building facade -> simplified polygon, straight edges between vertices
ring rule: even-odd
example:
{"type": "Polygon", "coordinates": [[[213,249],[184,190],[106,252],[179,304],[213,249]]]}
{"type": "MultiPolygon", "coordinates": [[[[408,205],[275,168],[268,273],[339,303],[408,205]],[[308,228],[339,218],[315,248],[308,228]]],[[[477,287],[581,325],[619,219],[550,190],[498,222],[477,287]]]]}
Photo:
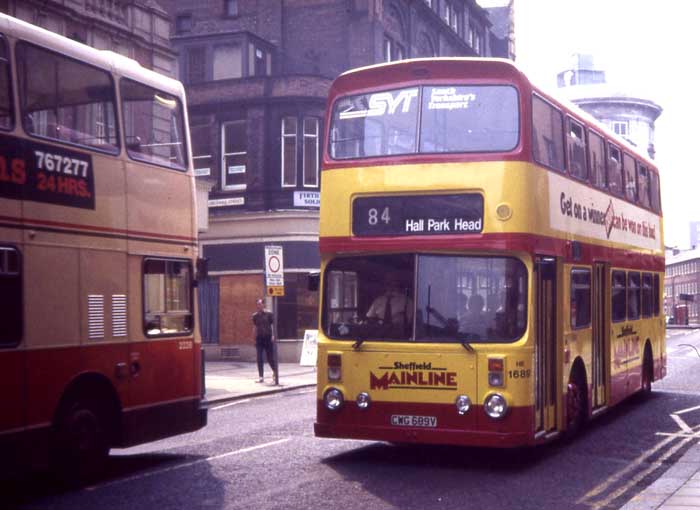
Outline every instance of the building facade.
{"type": "Polygon", "coordinates": [[[153,0],[0,0],[0,11],[9,15],[88,45],[98,49],[110,50],[136,60],[144,67],[172,77],[176,74],[176,59],[170,43],[170,16],[160,3],[153,0]]]}
{"type": "Polygon", "coordinates": [[[473,0],[205,0],[175,0],[171,2],[174,31],[171,42],[178,55],[179,77],[187,88],[194,161],[199,180],[208,182],[208,219],[203,223],[200,241],[203,254],[209,261],[210,280],[202,287],[202,331],[210,356],[229,355],[247,359],[254,357],[251,316],[255,309],[255,299],[264,295],[264,246],[273,245],[283,247],[284,296],[275,299],[280,360],[298,360],[305,329],[317,329],[318,294],[307,290],[307,274],[319,270],[318,233],[321,148],[323,144],[326,97],[333,78],[350,68],[413,57],[454,56],[513,56],[511,10],[502,8],[493,14],[499,19],[500,34],[493,33],[490,14],[473,0]]]}
{"type": "Polygon", "coordinates": [[[651,158],[655,157],[654,138],[655,122],[661,113],[663,108],[651,100],[617,88],[606,81],[605,71],[596,68],[592,55],[576,54],[572,56],[572,66],[558,74],[558,85],[562,94],[568,99],[619,135],[625,138],[641,150],[646,150],[651,158]]]}
{"type": "Polygon", "coordinates": [[[666,256],[666,270],[664,294],[664,311],[669,319],[669,323],[682,324],[700,324],[700,248],[684,251],[675,250],[666,256]]]}

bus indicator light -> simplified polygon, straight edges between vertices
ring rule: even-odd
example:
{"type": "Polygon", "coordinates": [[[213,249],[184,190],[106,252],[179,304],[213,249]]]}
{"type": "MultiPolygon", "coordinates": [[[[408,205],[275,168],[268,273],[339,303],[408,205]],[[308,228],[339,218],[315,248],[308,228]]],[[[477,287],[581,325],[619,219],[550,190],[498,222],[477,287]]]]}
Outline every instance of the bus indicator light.
{"type": "Polygon", "coordinates": [[[502,387],[504,384],[504,367],[505,363],[503,358],[488,358],[488,382],[490,386],[495,387],[502,387]]]}
{"type": "Polygon", "coordinates": [[[502,358],[489,358],[488,361],[488,369],[490,372],[494,371],[498,371],[503,372],[504,368],[504,359],[502,358]]]}
{"type": "Polygon", "coordinates": [[[340,381],[342,374],[342,358],[340,354],[328,354],[327,360],[328,372],[328,377],[329,381],[340,381]]]}

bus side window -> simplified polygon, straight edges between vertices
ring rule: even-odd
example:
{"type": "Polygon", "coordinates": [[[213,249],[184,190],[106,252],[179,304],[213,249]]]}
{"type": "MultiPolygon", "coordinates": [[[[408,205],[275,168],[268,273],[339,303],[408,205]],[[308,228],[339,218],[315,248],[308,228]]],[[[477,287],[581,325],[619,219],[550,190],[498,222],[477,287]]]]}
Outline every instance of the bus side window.
{"type": "Polygon", "coordinates": [[[660,312],[660,279],[659,274],[653,274],[653,312],[654,316],[659,316],[660,312]]]}
{"type": "Polygon", "coordinates": [[[642,317],[651,317],[653,310],[653,296],[652,277],[651,273],[642,273],[642,317]]]}
{"type": "Polygon", "coordinates": [[[618,322],[626,320],[626,313],[627,309],[626,304],[626,273],[623,271],[612,271],[612,297],[611,301],[612,307],[612,322],[618,322]]]}
{"type": "Polygon", "coordinates": [[[533,110],[533,156],[535,161],[555,170],[564,171],[564,142],[563,119],[562,113],[557,109],[537,96],[533,96],[532,108],[533,110]]]}
{"type": "Polygon", "coordinates": [[[3,319],[0,323],[0,348],[7,347],[14,347],[20,343],[23,335],[23,314],[22,275],[20,254],[15,248],[7,246],[0,246],[0,308],[3,312],[3,319]]]}
{"type": "Polygon", "coordinates": [[[591,273],[590,269],[576,268],[571,270],[570,279],[570,320],[572,329],[587,328],[591,323],[591,273]]]}
{"type": "Polygon", "coordinates": [[[162,259],[149,258],[144,261],[144,280],[143,284],[144,300],[144,330],[147,336],[173,335],[191,332],[193,315],[192,304],[192,273],[190,261],[184,260],[162,259]]]}
{"type": "Polygon", "coordinates": [[[636,203],[638,198],[637,191],[636,166],[636,160],[626,153],[623,153],[623,169],[625,193],[625,197],[631,202],[636,203]]]}
{"type": "Polygon", "coordinates": [[[12,128],[14,123],[11,81],[9,54],[5,38],[0,33],[0,129],[4,129],[8,130],[12,128]]]}
{"type": "Polygon", "coordinates": [[[586,180],[588,176],[588,170],[586,156],[585,132],[583,126],[570,118],[567,118],[568,131],[567,142],[569,165],[569,172],[572,176],[582,180],[586,180]]]}
{"type": "Polygon", "coordinates": [[[661,212],[660,190],[659,187],[659,176],[653,171],[649,171],[650,183],[650,193],[651,207],[654,212],[659,213],[661,212]]]}
{"type": "Polygon", "coordinates": [[[615,195],[621,196],[623,192],[622,183],[622,165],[621,154],[619,148],[611,144],[608,144],[607,159],[606,161],[607,165],[607,182],[609,191],[615,195]]]}
{"type": "Polygon", "coordinates": [[[603,139],[597,134],[589,130],[588,135],[589,146],[588,144],[590,167],[590,183],[597,188],[602,189],[606,188],[605,159],[605,148],[603,139]]]}
{"type": "Polygon", "coordinates": [[[634,320],[639,319],[640,315],[641,294],[640,277],[640,272],[628,272],[627,303],[627,320],[634,320]]]}
{"type": "Polygon", "coordinates": [[[644,165],[638,163],[638,172],[637,179],[638,183],[639,199],[639,203],[643,206],[650,207],[651,203],[650,197],[649,172],[648,168],[644,165]]]}

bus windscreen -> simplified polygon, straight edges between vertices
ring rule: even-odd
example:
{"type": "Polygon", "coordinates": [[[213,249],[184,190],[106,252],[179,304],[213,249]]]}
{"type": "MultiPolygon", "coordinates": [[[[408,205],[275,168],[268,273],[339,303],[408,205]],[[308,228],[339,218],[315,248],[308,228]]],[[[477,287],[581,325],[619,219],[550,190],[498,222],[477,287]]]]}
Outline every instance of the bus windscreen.
{"type": "Polygon", "coordinates": [[[330,156],[335,159],[349,159],[421,153],[485,152],[501,152],[513,150],[519,142],[519,120],[518,95],[515,87],[502,85],[445,86],[441,85],[398,89],[342,98],[335,103],[332,116],[330,138],[330,156]]]}
{"type": "Polygon", "coordinates": [[[524,264],[515,258],[491,256],[463,256],[398,254],[381,256],[339,258],[332,261],[326,269],[325,290],[326,296],[323,317],[324,332],[329,338],[353,340],[410,341],[429,343],[508,343],[516,341],[525,333],[527,318],[527,272],[524,264]]]}

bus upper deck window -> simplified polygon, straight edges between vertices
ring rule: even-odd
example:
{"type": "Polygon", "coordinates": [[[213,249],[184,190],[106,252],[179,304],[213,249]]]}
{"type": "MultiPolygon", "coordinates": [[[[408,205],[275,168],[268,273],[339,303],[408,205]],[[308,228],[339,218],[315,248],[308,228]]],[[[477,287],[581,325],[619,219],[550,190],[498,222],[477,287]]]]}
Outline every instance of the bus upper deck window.
{"type": "Polygon", "coordinates": [[[129,156],[138,160],[178,169],[186,169],[186,153],[184,133],[184,117],[182,105],[179,98],[134,81],[126,79],[121,79],[121,89],[124,117],[126,146],[129,156]]]}
{"type": "Polygon", "coordinates": [[[28,43],[20,40],[16,47],[18,85],[21,101],[22,118],[25,131],[29,134],[109,152],[116,153],[118,146],[114,84],[110,73],[105,70],[28,43]],[[48,75],[61,79],[47,79],[48,75]]]}
{"type": "Polygon", "coordinates": [[[12,95],[12,91],[11,87],[9,55],[5,38],[0,34],[0,129],[11,129],[14,123],[12,95]]]}

